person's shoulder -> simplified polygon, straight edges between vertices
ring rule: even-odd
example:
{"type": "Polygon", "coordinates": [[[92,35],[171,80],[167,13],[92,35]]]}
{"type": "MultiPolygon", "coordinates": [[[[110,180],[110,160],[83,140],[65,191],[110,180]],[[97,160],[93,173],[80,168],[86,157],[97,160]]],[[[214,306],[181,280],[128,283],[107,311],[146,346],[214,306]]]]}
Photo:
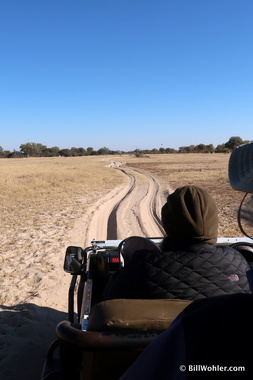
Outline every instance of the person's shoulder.
{"type": "Polygon", "coordinates": [[[240,252],[236,249],[230,246],[226,245],[213,245],[213,250],[227,255],[228,254],[235,256],[241,257],[242,256],[240,252]]]}
{"type": "Polygon", "coordinates": [[[160,267],[164,264],[165,265],[169,265],[174,259],[169,253],[161,251],[151,250],[142,250],[142,249],[134,252],[132,256],[130,261],[126,264],[126,266],[125,270],[130,272],[136,270],[138,267],[138,271],[145,271],[149,267],[157,266],[160,267]]]}
{"type": "Polygon", "coordinates": [[[221,256],[228,261],[232,262],[236,265],[244,266],[246,269],[249,268],[249,264],[245,257],[236,249],[230,246],[222,245],[216,245],[214,249],[216,250],[217,254],[217,255],[221,256]]]}
{"type": "Polygon", "coordinates": [[[167,255],[167,254],[168,253],[157,250],[153,250],[141,249],[135,251],[132,257],[133,260],[140,259],[145,259],[156,258],[158,259],[167,255]]]}

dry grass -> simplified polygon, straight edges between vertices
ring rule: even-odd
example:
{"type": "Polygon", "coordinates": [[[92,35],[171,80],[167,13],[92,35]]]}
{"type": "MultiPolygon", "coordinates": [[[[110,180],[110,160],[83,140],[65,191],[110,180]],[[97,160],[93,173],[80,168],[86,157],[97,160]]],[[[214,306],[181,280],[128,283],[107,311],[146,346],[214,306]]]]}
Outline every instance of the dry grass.
{"type": "Polygon", "coordinates": [[[73,220],[83,215],[89,205],[112,188],[123,182],[123,177],[120,172],[111,170],[101,158],[91,157],[78,157],[74,158],[40,158],[18,159],[4,159],[0,160],[0,200],[1,222],[0,233],[12,232],[12,236],[21,232],[26,232],[29,228],[38,229],[52,217],[58,215],[55,228],[60,228],[63,224],[73,226],[73,220]]]}

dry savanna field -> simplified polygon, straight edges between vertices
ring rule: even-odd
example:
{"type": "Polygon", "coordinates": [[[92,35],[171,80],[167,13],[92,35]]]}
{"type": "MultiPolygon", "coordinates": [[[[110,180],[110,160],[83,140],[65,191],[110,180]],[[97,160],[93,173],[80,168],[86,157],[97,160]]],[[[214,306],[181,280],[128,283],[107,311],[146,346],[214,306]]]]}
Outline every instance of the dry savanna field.
{"type": "MultiPolygon", "coordinates": [[[[17,256],[23,260],[25,269],[28,263],[39,265],[42,271],[53,271],[54,265],[49,261],[43,260],[44,253],[50,252],[59,256],[59,261],[63,257],[66,244],[83,244],[83,241],[75,242],[71,240],[71,232],[79,218],[83,217],[88,207],[106,193],[126,180],[120,171],[115,170],[111,166],[112,161],[118,161],[128,166],[141,169],[153,175],[160,183],[165,197],[169,189],[188,184],[194,184],[206,188],[213,196],[218,206],[220,223],[219,230],[219,236],[227,237],[240,235],[237,225],[236,214],[242,194],[231,189],[228,179],[229,154],[171,154],[169,155],[153,155],[141,157],[129,156],[106,156],[72,157],[13,159],[0,159],[0,181],[1,191],[0,195],[1,213],[1,246],[0,267],[2,271],[7,268],[10,277],[14,277],[18,274],[12,270],[17,256]]],[[[14,304],[22,299],[22,281],[16,284],[16,293],[11,296],[8,291],[3,291],[1,295],[1,304],[14,304]]],[[[35,284],[41,280],[38,273],[36,278],[30,280],[35,284]]]]}
{"type": "MultiPolygon", "coordinates": [[[[0,186],[1,228],[0,241],[1,252],[0,259],[1,287],[0,302],[0,333],[3,338],[0,343],[0,377],[9,380],[16,379],[21,372],[27,380],[39,379],[47,347],[53,339],[56,324],[66,318],[67,304],[67,294],[70,277],[62,270],[65,248],[69,245],[84,245],[85,228],[89,228],[90,208],[96,208],[97,202],[106,200],[106,195],[111,194],[113,189],[127,185],[127,176],[117,169],[118,165],[126,166],[143,171],[152,175],[160,185],[160,196],[163,202],[168,192],[187,184],[194,184],[206,188],[214,198],[218,206],[220,223],[218,236],[229,237],[241,235],[237,226],[237,210],[243,194],[231,190],[228,179],[229,154],[172,154],[168,155],[154,155],[139,157],[125,155],[119,156],[58,157],[50,158],[0,159],[0,186]],[[15,361],[15,367],[11,364],[15,361]]],[[[102,237],[94,236],[97,240],[102,237]]]]}

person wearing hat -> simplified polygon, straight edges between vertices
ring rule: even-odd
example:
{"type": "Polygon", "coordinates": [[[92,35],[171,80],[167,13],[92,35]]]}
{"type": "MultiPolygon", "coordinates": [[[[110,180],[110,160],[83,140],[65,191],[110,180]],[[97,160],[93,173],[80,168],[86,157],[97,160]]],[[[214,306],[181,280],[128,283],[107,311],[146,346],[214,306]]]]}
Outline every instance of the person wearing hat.
{"type": "Polygon", "coordinates": [[[102,300],[118,298],[140,298],[151,299],[158,298],[185,299],[192,300],[214,296],[237,293],[250,293],[249,287],[246,276],[246,271],[250,269],[248,263],[240,253],[231,247],[215,245],[218,233],[218,212],[214,201],[207,191],[197,186],[189,185],[177,189],[167,197],[167,201],[161,209],[162,223],[166,234],[161,245],[161,249],[140,249],[136,247],[124,267],[120,268],[111,278],[103,294],[102,300]]]}

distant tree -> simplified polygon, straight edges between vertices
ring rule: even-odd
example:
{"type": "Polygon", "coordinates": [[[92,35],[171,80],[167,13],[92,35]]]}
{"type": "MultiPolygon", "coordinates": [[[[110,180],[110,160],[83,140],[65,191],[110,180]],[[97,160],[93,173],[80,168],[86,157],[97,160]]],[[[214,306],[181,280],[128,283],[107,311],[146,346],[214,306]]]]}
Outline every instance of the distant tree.
{"type": "Polygon", "coordinates": [[[228,153],[231,151],[224,145],[226,144],[219,144],[215,149],[215,153],[228,153]]]}
{"type": "Polygon", "coordinates": [[[210,153],[213,153],[214,152],[214,148],[213,144],[208,144],[210,145],[206,145],[206,151],[210,153]]]}
{"type": "Polygon", "coordinates": [[[72,156],[72,153],[70,149],[62,149],[59,151],[59,155],[61,156],[68,157],[72,156]]]}
{"type": "Polygon", "coordinates": [[[237,136],[233,136],[225,143],[225,147],[229,149],[229,150],[233,150],[236,147],[243,144],[245,142],[240,138],[242,137],[237,136]]]}
{"type": "Polygon", "coordinates": [[[86,149],[85,149],[81,147],[80,147],[76,150],[78,150],[78,154],[79,156],[83,156],[87,155],[87,153],[86,149]]]}
{"type": "Polygon", "coordinates": [[[31,156],[34,157],[43,156],[43,154],[46,150],[47,148],[46,146],[39,143],[33,143],[28,142],[30,143],[22,144],[20,146],[20,151],[27,157],[31,156]]]}
{"type": "Polygon", "coordinates": [[[71,156],[78,156],[79,154],[77,153],[79,153],[77,148],[73,147],[71,149],[71,156]]]}
{"type": "Polygon", "coordinates": [[[59,147],[51,147],[53,148],[48,148],[44,149],[43,154],[43,156],[48,157],[54,157],[59,156],[59,149],[60,151],[59,147]]]}
{"type": "Polygon", "coordinates": [[[136,157],[142,157],[144,155],[144,151],[140,150],[141,149],[137,149],[132,153],[134,153],[136,157]]]}
{"type": "Polygon", "coordinates": [[[116,150],[116,152],[115,150],[113,154],[117,155],[121,155],[125,153],[124,152],[120,150],[116,150]]]}
{"type": "Polygon", "coordinates": [[[181,147],[185,153],[191,153],[196,151],[197,149],[195,145],[191,145],[189,146],[181,147]]]}
{"type": "Polygon", "coordinates": [[[20,146],[20,150],[25,156],[29,157],[29,156],[32,152],[32,147],[31,143],[27,143],[25,144],[21,144],[20,146]]]}
{"type": "Polygon", "coordinates": [[[150,153],[153,154],[159,154],[160,152],[158,149],[154,148],[151,150],[150,149],[150,153]]]}
{"type": "Polygon", "coordinates": [[[112,155],[121,155],[122,153],[122,151],[116,150],[118,151],[113,150],[109,150],[109,153],[107,154],[112,155]]]}
{"type": "Polygon", "coordinates": [[[11,152],[8,150],[0,150],[0,158],[8,158],[8,156],[11,152]]]}
{"type": "Polygon", "coordinates": [[[172,148],[166,148],[165,151],[165,153],[176,153],[176,150],[172,148]]]}
{"type": "Polygon", "coordinates": [[[13,150],[15,151],[11,152],[9,151],[5,151],[6,157],[9,158],[23,158],[24,156],[24,154],[18,151],[13,150]]]}
{"type": "Polygon", "coordinates": [[[51,148],[50,149],[53,157],[54,156],[58,156],[59,154],[59,149],[60,151],[59,147],[55,146],[51,148]]]}
{"type": "Polygon", "coordinates": [[[186,146],[179,147],[179,153],[200,153],[213,152],[214,150],[214,148],[212,144],[207,145],[200,143],[202,144],[186,146]]]}
{"type": "Polygon", "coordinates": [[[197,148],[197,152],[203,152],[201,153],[205,152],[206,148],[206,145],[204,144],[199,144],[195,147],[197,148]]]}
{"type": "Polygon", "coordinates": [[[90,155],[95,155],[96,153],[92,147],[89,147],[85,150],[87,150],[87,154],[90,155]]]}
{"type": "Polygon", "coordinates": [[[98,149],[97,154],[100,155],[106,155],[110,154],[110,152],[109,148],[105,147],[98,149]]]}

